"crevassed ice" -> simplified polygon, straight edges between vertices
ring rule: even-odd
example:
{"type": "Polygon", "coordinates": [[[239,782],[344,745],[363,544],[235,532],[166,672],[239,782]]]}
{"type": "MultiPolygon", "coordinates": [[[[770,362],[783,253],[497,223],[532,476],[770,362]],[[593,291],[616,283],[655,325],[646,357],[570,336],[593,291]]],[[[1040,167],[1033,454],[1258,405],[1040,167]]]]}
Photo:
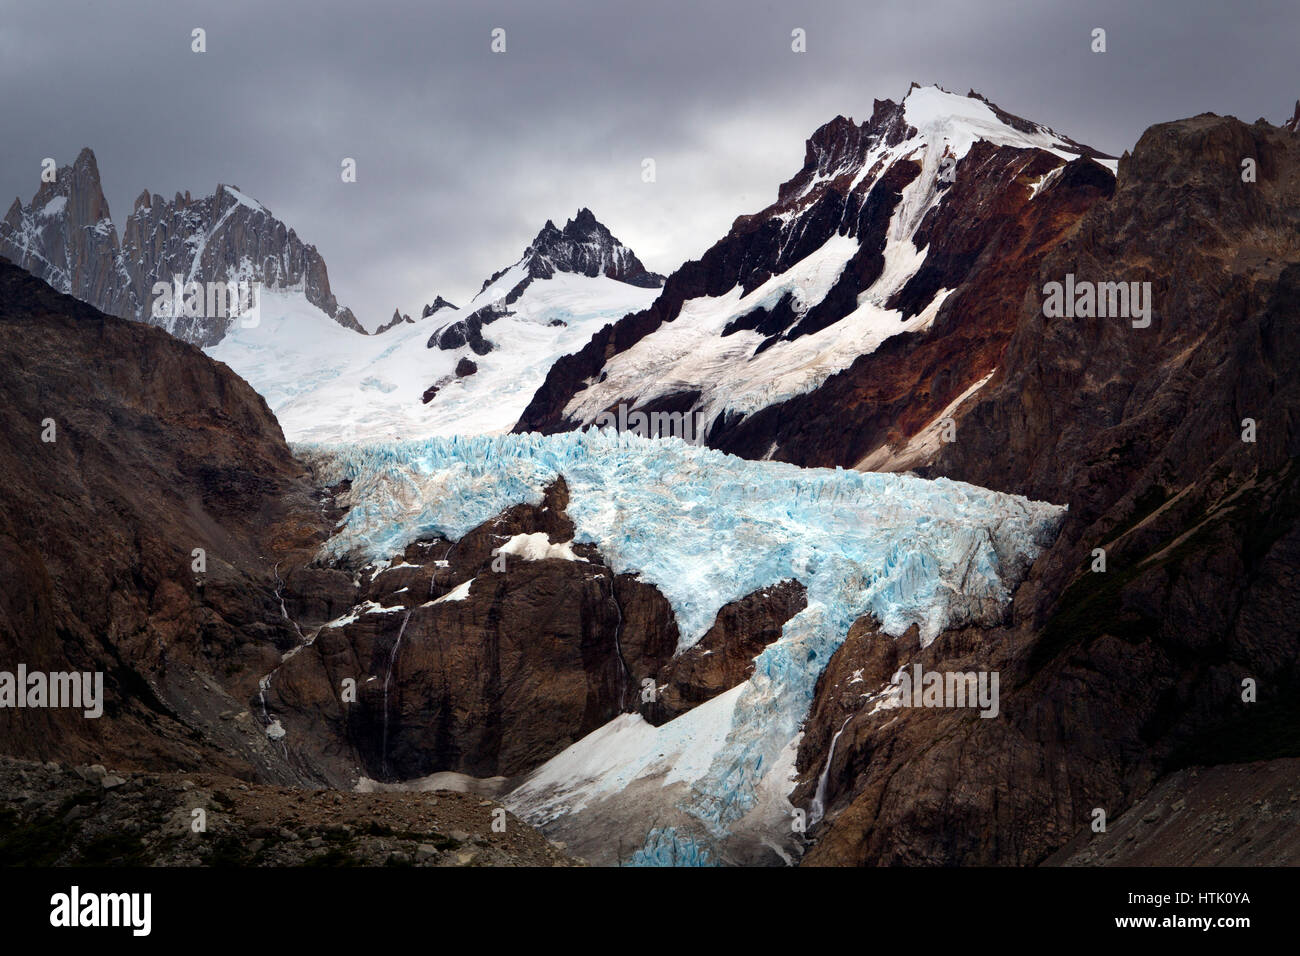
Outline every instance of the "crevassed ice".
{"type": "MultiPolygon", "coordinates": [[[[423,534],[457,538],[514,503],[539,503],[546,486],[561,474],[568,484],[577,541],[594,543],[616,572],[636,572],[666,595],[678,619],[681,651],[699,640],[724,604],[785,579],[796,578],[808,589],[808,607],[785,624],[782,637],[758,656],[753,677],[741,688],[709,760],[701,761],[689,810],[717,835],[754,805],[757,784],[793,738],[811,701],[817,677],[855,619],[869,612],[894,637],[916,624],[926,644],[946,627],[996,623],[1028,565],[1054,537],[1066,509],[949,480],[829,469],[805,469],[784,463],[748,461],[672,438],[646,439],[630,434],[591,430],[559,435],[476,436],[337,448],[299,445],[299,452],[315,458],[325,481],[352,480],[352,508],[324,548],[325,557],[378,561],[392,557],[423,534]]],[[[678,722],[694,720],[692,711],[659,729],[661,736],[678,722]]]]}
{"type": "Polygon", "coordinates": [[[1009,594],[1006,572],[1016,575],[1055,534],[1062,508],[957,482],[749,461],[670,438],[656,439],[594,430],[558,435],[473,436],[336,448],[302,445],[298,450],[321,460],[325,481],[352,480],[352,508],[325,548],[326,556],[390,559],[419,536],[437,533],[455,539],[515,503],[539,503],[546,486],[562,473],[569,485],[578,541],[596,544],[617,572],[637,572],[667,595],[677,616],[684,650],[704,634],[721,605],[786,578],[798,578],[809,590],[810,605],[821,605],[837,620],[870,612],[895,636],[916,623],[927,640],[946,627],[995,619],[1009,594]]]}

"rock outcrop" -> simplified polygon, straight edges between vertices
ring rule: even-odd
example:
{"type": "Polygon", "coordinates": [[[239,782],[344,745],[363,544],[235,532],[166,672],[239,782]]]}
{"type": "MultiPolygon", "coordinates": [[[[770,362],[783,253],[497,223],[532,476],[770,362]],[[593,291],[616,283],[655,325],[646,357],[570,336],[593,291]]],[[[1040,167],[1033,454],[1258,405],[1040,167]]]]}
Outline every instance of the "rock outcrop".
{"type": "Polygon", "coordinates": [[[806,589],[797,581],[787,580],[721,607],[714,623],[698,642],[664,664],[655,675],[656,691],[651,700],[641,699],[641,712],[651,724],[661,725],[747,680],[753,672],[755,658],[765,647],[779,639],[785,622],[807,606],[806,589]]]}
{"type": "Polygon", "coordinates": [[[0,254],[55,288],[114,315],[138,315],[140,304],[125,268],[122,252],[102,186],[95,156],[90,149],[83,149],[73,164],[54,170],[54,181],[43,181],[31,202],[25,206],[16,197],[0,227],[0,254]]]}
{"type": "Polygon", "coordinates": [[[0,513],[0,653],[9,672],[20,662],[32,671],[103,673],[103,716],[87,719],[78,708],[0,709],[0,736],[11,756],[113,763],[125,768],[206,769],[245,776],[257,772],[272,780],[293,780],[244,704],[256,692],[256,682],[298,638],[276,600],[276,563],[308,560],[327,530],[308,473],[292,456],[264,400],[230,370],[157,328],[105,315],[0,260],[0,359],[7,371],[0,386],[0,481],[6,489],[0,513]]]}
{"type": "MultiPolygon", "coordinates": [[[[612,573],[592,546],[572,545],[573,526],[564,513],[568,491],[560,478],[539,507],[517,505],[456,541],[416,541],[392,567],[362,571],[350,611],[326,622],[319,619],[338,611],[339,603],[314,608],[302,623],[317,628],[301,651],[289,657],[267,682],[266,705],[286,731],[284,742],[299,763],[325,768],[330,783],[352,786],[358,764],[372,780],[403,780],[451,770],[477,777],[511,776],[530,770],[619,713],[635,709],[642,682],[658,673],[676,650],[678,631],[669,603],[656,589],[631,575],[612,573]],[[343,702],[340,686],[350,678],[357,688],[356,703],[343,702]]],[[[305,570],[288,582],[287,592],[311,594],[322,574],[345,580],[341,571],[305,570]]]]}
{"type": "Polygon", "coordinates": [[[512,314],[511,308],[536,280],[548,280],[560,272],[591,277],[603,276],[641,288],[654,289],[664,285],[664,277],[647,270],[631,249],[621,243],[585,206],[560,229],[549,219],[517,262],[486,279],[471,305],[474,309],[464,318],[441,327],[429,338],[428,347],[451,351],[468,345],[477,355],[486,355],[494,344],[483,337],[483,328],[504,316],[512,314]]]}
{"type": "Polygon", "coordinates": [[[44,182],[28,206],[16,199],[0,227],[0,253],[53,286],[109,314],[162,326],[183,340],[204,347],[219,343],[235,318],[228,314],[207,314],[206,306],[195,316],[176,308],[176,283],[258,283],[264,288],[301,291],[307,301],[344,327],[365,334],[350,310],[340,306],[331,291],[326,266],[320,254],[265,208],[233,186],[218,185],[213,195],[199,199],[178,192],[171,201],[144,190],[126,221],[120,243],[101,185],[94,152],[84,148],[73,165],[58,169],[53,182],[44,182]],[[159,283],[169,288],[165,295],[155,293],[159,283]]]}
{"type": "MultiPolygon", "coordinates": [[[[1023,296],[1015,329],[999,367],[929,471],[1070,506],[1061,534],[1018,591],[1007,627],[945,633],[925,650],[907,642],[885,647],[862,621],[823,675],[805,734],[796,803],[812,801],[837,728],[844,727],[825,779],[826,822],[816,829],[808,863],[1037,863],[1088,829],[1095,807],[1115,818],[1143,799],[1161,777],[1189,767],[1296,756],[1297,639],[1300,493],[1300,387],[1293,373],[1300,351],[1300,146],[1291,131],[1207,114],[1150,128],[1120,162],[1116,194],[1085,213],[1076,231],[1046,256],[1023,296]],[[984,720],[970,710],[878,708],[893,668],[916,662],[928,670],[999,671],[1002,684],[999,717],[984,720]],[[1087,282],[1150,282],[1150,317],[1058,318],[1043,314],[1047,285],[1070,275],[1087,282]],[[1257,159],[1258,181],[1242,181],[1241,157],[1257,159]]],[[[1190,859],[1193,847],[1165,846],[1167,858],[1190,859]]],[[[1249,862],[1278,862],[1264,846],[1249,862]]]]}

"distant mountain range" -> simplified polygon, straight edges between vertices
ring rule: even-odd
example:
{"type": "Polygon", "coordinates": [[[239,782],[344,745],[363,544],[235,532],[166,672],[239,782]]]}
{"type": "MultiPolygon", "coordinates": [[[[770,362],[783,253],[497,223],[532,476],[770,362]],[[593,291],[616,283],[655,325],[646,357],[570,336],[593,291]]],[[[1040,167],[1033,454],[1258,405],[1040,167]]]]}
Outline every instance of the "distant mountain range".
{"type": "Polygon", "coordinates": [[[0,254],[51,284],[109,314],[160,325],[180,338],[202,347],[218,344],[234,323],[219,315],[156,314],[155,284],[234,282],[259,282],[272,289],[298,291],[306,301],[344,328],[365,332],[350,310],[340,306],[331,292],[325,263],[314,246],[305,243],[266,208],[231,185],[218,185],[213,195],[197,200],[179,193],[170,201],[144,190],[136,200],[120,240],[102,189],[95,154],[88,148],[82,150],[73,164],[58,169],[53,182],[43,182],[29,205],[15,199],[0,227],[0,254]]]}

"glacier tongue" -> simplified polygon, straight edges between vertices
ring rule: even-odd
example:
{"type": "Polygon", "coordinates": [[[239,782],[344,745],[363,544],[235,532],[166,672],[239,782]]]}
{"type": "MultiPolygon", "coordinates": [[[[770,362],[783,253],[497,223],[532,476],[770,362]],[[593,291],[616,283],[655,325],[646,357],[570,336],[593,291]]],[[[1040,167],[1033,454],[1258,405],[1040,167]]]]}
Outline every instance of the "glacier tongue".
{"type": "Polygon", "coordinates": [[[351,479],[352,508],[325,547],[325,557],[385,560],[423,534],[459,537],[514,503],[540,503],[544,488],[560,474],[567,480],[577,541],[594,543],[616,572],[634,572],[666,594],[678,619],[681,651],[700,639],[724,604],[790,577],[807,587],[808,607],[785,624],[782,638],[761,652],[749,682],[657,729],[628,714],[569,748],[538,769],[510,798],[517,811],[542,824],[620,794],[634,778],[690,784],[681,808],[716,839],[757,806],[778,814],[790,786],[789,773],[769,773],[790,761],[790,748],[812,699],[817,678],[855,619],[869,612],[895,637],[915,623],[926,643],[950,626],[996,624],[1027,566],[1056,535],[1065,508],[947,480],[749,461],[679,441],[592,430],[567,434],[457,437],[365,446],[299,446],[299,451],[314,458],[326,482],[351,479]]]}

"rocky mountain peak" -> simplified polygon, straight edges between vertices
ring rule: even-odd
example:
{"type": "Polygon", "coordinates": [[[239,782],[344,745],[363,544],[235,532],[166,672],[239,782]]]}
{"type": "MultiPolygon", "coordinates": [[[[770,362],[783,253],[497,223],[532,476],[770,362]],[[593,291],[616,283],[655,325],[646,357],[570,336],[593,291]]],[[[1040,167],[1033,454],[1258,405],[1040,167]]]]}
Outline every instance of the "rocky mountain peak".
{"type": "Polygon", "coordinates": [[[642,288],[658,288],[664,284],[664,276],[648,271],[632,250],[621,242],[597,219],[589,208],[584,207],[560,229],[549,218],[516,263],[497,272],[484,281],[479,293],[471,303],[471,317],[478,316],[487,320],[515,302],[535,279],[549,279],[559,272],[595,277],[603,275],[642,288]]]}
{"type": "Polygon", "coordinates": [[[330,290],[327,269],[318,252],[236,186],[219,183],[211,196],[200,198],[179,190],[171,201],[143,189],[126,221],[120,242],[102,188],[94,151],[83,148],[74,163],[57,170],[53,182],[42,182],[30,204],[14,203],[0,227],[0,253],[53,286],[110,314],[161,325],[182,339],[201,346],[214,345],[224,337],[231,321],[228,316],[196,317],[155,316],[152,306],[154,283],[172,283],[175,276],[194,282],[257,282],[266,288],[303,289],[306,299],[339,324],[365,334],[349,309],[340,307],[330,290]]]}
{"type": "Polygon", "coordinates": [[[549,218],[525,252],[530,278],[549,278],[556,272],[568,272],[592,277],[603,275],[637,286],[651,288],[661,286],[665,278],[647,270],[630,248],[624,245],[597,219],[589,208],[584,207],[559,230],[549,218]]]}
{"type": "Polygon", "coordinates": [[[1293,132],[1300,131],[1300,98],[1296,102],[1292,118],[1286,121],[1282,124],[1282,128],[1288,129],[1293,132]]]}
{"type": "Polygon", "coordinates": [[[132,308],[131,291],[122,281],[119,245],[93,151],[85,147],[72,164],[56,169],[53,180],[41,182],[31,202],[25,206],[16,198],[0,227],[0,253],[58,290],[95,304],[105,311],[124,314],[132,308]]]}
{"type": "Polygon", "coordinates": [[[945,90],[941,86],[912,83],[902,102],[875,98],[870,119],[860,124],[840,114],[814,131],[807,141],[803,168],[779,189],[778,202],[806,194],[816,182],[861,174],[873,162],[884,159],[884,150],[915,139],[919,150],[927,141],[986,141],[993,145],[1042,148],[1102,159],[1113,158],[1041,125],[1009,113],[972,88],[965,96],[945,90]]]}
{"type": "Polygon", "coordinates": [[[451,351],[467,345],[478,355],[486,355],[494,346],[482,334],[483,327],[506,315],[535,280],[548,280],[560,272],[593,278],[603,276],[641,288],[657,289],[663,286],[665,278],[646,269],[632,250],[617,239],[589,208],[583,206],[561,229],[549,218],[518,261],[489,277],[471,302],[466,316],[441,326],[428,340],[428,347],[451,351]]]}
{"type": "MultiPolygon", "coordinates": [[[[200,282],[257,281],[265,288],[302,289],[307,300],[344,327],[365,334],[349,309],[340,307],[330,289],[326,266],[315,247],[306,243],[259,202],[232,185],[218,184],[212,195],[196,199],[188,191],[169,202],[154,194],[145,205],[142,194],[123,231],[123,251],[126,267],[140,303],[147,303],[153,283],[178,275],[200,282]]],[[[162,324],[179,337],[204,347],[214,345],[224,337],[229,322],[221,317],[155,317],[143,308],[137,318],[162,324]]]]}
{"type": "Polygon", "coordinates": [[[409,315],[404,315],[396,308],[391,319],[377,328],[373,334],[378,335],[402,324],[414,322],[409,315]]]}
{"type": "Polygon", "coordinates": [[[439,311],[444,309],[459,310],[457,306],[445,299],[441,295],[437,295],[433,302],[425,305],[422,311],[422,318],[427,318],[439,311]]]}
{"type": "Polygon", "coordinates": [[[854,465],[878,453],[889,461],[946,407],[991,374],[1012,329],[1006,313],[986,308],[998,289],[1029,274],[1089,205],[1114,191],[1114,172],[1089,158],[1098,154],[1048,129],[1006,113],[973,90],[968,96],[914,83],[901,102],[878,98],[866,123],[837,114],[808,137],[803,167],[781,187],[775,203],[735,221],[727,236],[669,277],[662,294],[645,312],[626,316],[554,367],[515,427],[520,431],[547,431],[585,425],[621,402],[632,408],[699,414],[710,445],[745,457],[776,458],[809,465],[854,465]],[[736,304],[716,332],[708,323],[681,323],[660,334],[692,298],[723,298],[734,291],[736,304]],[[869,345],[854,330],[867,314],[880,316],[882,338],[869,345]],[[646,356],[661,348],[662,362],[616,364],[612,357],[635,346],[646,356]],[[852,438],[843,429],[843,409],[866,407],[852,438]],[[942,387],[923,386],[934,367],[946,369],[942,387]],[[980,263],[983,250],[1001,249],[994,268],[980,263]],[[791,366],[808,374],[798,386],[787,385],[791,366]]]}

